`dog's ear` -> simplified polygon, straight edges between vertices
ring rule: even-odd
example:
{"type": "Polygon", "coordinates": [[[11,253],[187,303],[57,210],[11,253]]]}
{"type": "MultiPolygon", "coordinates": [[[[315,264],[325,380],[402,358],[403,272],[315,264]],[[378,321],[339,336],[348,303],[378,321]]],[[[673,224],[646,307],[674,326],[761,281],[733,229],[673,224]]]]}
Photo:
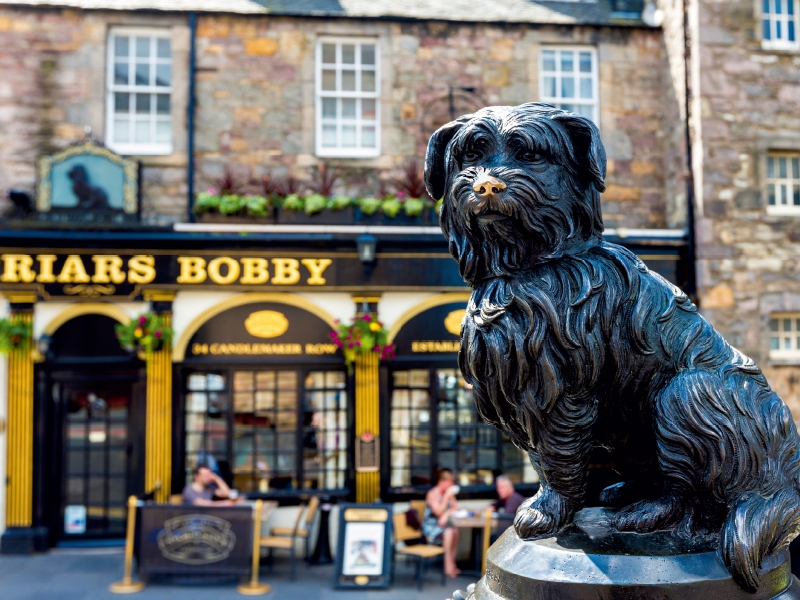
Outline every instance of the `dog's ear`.
{"type": "Polygon", "coordinates": [[[424,181],[429,194],[435,202],[443,197],[446,177],[445,156],[447,145],[464,124],[469,121],[472,115],[465,115],[441,127],[431,136],[427,148],[424,169],[424,181]]]}
{"type": "Polygon", "coordinates": [[[587,165],[589,170],[586,177],[589,182],[594,183],[599,192],[605,191],[604,179],[606,175],[606,154],[596,125],[590,119],[574,113],[561,113],[551,117],[564,127],[570,136],[575,154],[574,158],[577,163],[587,165]]]}

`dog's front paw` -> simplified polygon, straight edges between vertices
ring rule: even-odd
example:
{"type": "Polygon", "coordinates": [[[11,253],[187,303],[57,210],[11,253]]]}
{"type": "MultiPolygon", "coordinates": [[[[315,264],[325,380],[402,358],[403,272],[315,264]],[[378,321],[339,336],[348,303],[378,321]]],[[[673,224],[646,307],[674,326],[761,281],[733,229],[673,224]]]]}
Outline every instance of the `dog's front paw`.
{"type": "Polygon", "coordinates": [[[517,534],[522,540],[530,540],[554,535],[564,526],[571,522],[573,511],[569,509],[568,501],[552,490],[547,490],[524,502],[517,511],[514,522],[514,527],[517,534]]]}

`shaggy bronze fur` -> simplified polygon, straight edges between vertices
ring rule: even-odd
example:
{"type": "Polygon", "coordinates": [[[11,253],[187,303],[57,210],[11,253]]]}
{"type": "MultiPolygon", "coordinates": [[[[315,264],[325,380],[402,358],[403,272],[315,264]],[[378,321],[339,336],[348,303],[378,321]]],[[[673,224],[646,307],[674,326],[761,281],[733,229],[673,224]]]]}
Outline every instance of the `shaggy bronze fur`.
{"type": "Polygon", "coordinates": [[[720,556],[741,588],[753,591],[758,587],[758,570],[764,557],[787,546],[800,530],[798,435],[787,406],[769,387],[758,366],[724,341],[680,290],[650,270],[629,250],[603,241],[600,200],[607,165],[597,127],[587,118],[542,104],[527,104],[516,107],[489,107],[439,128],[429,141],[425,175],[429,194],[444,199],[439,221],[462,275],[474,289],[464,322],[459,363],[465,379],[472,384],[480,416],[501,429],[520,448],[528,452],[542,484],[538,493],[522,505],[515,518],[515,529],[523,540],[552,535],[569,523],[584,503],[588,457],[594,444],[610,450],[622,482],[605,490],[600,500],[622,507],[612,524],[623,532],[674,529],[678,535],[720,532],[720,556]]]}

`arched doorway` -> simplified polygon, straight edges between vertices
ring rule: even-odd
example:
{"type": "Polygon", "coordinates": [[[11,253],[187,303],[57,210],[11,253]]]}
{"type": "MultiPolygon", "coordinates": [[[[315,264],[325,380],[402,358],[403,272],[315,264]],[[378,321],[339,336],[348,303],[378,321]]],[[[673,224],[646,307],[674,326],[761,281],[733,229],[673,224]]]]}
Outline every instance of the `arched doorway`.
{"type": "Polygon", "coordinates": [[[41,495],[42,520],[49,528],[51,543],[61,545],[82,544],[110,538],[122,538],[125,532],[126,500],[129,495],[143,493],[144,411],[144,365],[139,359],[119,347],[113,327],[126,316],[120,312],[104,309],[103,314],[81,311],[75,316],[51,324],[50,343],[42,363],[37,366],[36,413],[41,434],[34,436],[40,446],[34,454],[40,476],[38,488],[41,495]]]}
{"type": "Polygon", "coordinates": [[[346,497],[352,488],[352,429],[351,384],[341,354],[330,339],[332,319],[314,305],[276,294],[240,297],[206,312],[179,339],[174,353],[182,360],[178,366],[179,405],[175,415],[175,444],[173,491],[178,493],[197,464],[212,466],[231,485],[251,497],[294,496],[319,490],[346,497]]]}

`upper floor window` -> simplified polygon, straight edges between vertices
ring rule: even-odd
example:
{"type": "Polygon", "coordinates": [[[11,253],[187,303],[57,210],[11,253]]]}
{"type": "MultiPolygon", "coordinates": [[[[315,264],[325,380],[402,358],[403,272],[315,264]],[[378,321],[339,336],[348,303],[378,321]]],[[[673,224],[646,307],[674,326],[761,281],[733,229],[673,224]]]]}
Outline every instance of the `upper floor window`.
{"type": "Polygon", "coordinates": [[[800,313],[772,313],[770,320],[770,358],[775,359],[800,358],[800,313]]]}
{"type": "Polygon", "coordinates": [[[316,154],[320,156],[361,157],[373,157],[380,155],[380,122],[379,61],[377,39],[323,38],[317,43],[316,70],[316,154]]]}
{"type": "Polygon", "coordinates": [[[172,127],[171,106],[172,84],[172,49],[168,30],[156,30],[114,29],[109,38],[106,112],[107,146],[120,154],[168,154],[172,152],[172,127]]]}
{"type": "Polygon", "coordinates": [[[767,189],[768,213],[783,213],[800,214],[800,154],[794,153],[770,153],[767,157],[767,189]]]}
{"type": "Polygon", "coordinates": [[[596,124],[599,120],[598,107],[598,72],[596,52],[594,48],[582,47],[573,48],[557,47],[543,47],[540,54],[540,100],[562,109],[578,113],[592,119],[596,124]]]}
{"type": "Polygon", "coordinates": [[[797,0],[762,0],[762,39],[764,47],[776,49],[798,49],[797,30],[797,0]]]}

